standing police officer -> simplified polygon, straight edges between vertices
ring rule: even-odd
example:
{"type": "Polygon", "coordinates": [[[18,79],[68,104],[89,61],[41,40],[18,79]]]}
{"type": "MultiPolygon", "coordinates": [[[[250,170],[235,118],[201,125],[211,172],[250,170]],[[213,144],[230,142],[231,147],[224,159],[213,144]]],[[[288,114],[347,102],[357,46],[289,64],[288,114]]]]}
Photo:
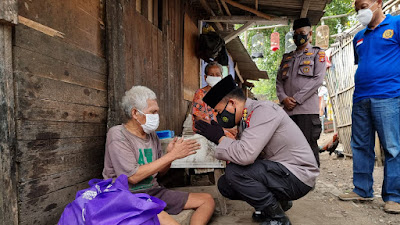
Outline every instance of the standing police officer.
{"type": "Polygon", "coordinates": [[[294,21],[293,27],[294,33],[293,39],[297,47],[295,51],[284,55],[277,76],[276,88],[279,101],[284,105],[284,109],[290,117],[300,128],[307,140],[314,153],[319,166],[319,149],[317,142],[321,132],[321,122],[319,118],[319,103],[317,91],[322,84],[326,73],[325,52],[318,47],[314,47],[310,43],[312,36],[311,24],[308,18],[302,18],[294,21]]]}
{"type": "Polygon", "coordinates": [[[308,193],[315,184],[316,178],[319,174],[319,170],[311,149],[307,141],[299,128],[279,106],[269,101],[257,101],[246,98],[241,89],[237,87],[231,76],[227,76],[213,87],[202,100],[218,113],[217,117],[218,123],[212,120],[210,124],[202,120],[196,121],[195,126],[198,132],[218,145],[215,151],[215,158],[231,162],[226,167],[225,174],[218,180],[218,188],[222,195],[230,199],[243,200],[253,206],[259,214],[253,214],[253,218],[263,221],[262,225],[287,225],[291,224],[284,211],[290,208],[289,201],[299,199],[308,193]],[[237,125],[239,126],[238,140],[226,137],[222,127],[231,128],[237,125]]]}

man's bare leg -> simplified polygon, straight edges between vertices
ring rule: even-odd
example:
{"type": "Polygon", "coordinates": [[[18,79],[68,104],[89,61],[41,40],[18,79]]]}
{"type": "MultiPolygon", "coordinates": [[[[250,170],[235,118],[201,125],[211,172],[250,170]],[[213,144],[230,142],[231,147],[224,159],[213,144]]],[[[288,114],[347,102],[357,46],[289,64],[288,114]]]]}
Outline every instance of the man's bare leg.
{"type": "Polygon", "coordinates": [[[161,225],[179,225],[179,223],[172,218],[167,212],[163,211],[161,212],[157,215],[161,225]]]}
{"type": "Polygon", "coordinates": [[[215,207],[215,203],[213,198],[210,194],[206,193],[189,193],[189,196],[187,201],[184,207],[184,209],[194,209],[195,211],[192,216],[190,224],[193,225],[206,225],[210,219],[213,214],[215,207]]]}

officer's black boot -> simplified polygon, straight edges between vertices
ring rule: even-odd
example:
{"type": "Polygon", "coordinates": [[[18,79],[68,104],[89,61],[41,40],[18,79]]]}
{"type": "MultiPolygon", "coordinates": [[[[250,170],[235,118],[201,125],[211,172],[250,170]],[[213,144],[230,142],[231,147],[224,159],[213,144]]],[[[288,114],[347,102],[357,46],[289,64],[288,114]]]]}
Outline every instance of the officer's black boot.
{"type": "Polygon", "coordinates": [[[287,211],[291,208],[292,208],[293,204],[293,202],[291,201],[279,201],[280,204],[282,209],[286,212],[287,211]]]}
{"type": "Polygon", "coordinates": [[[256,222],[262,222],[266,220],[266,216],[264,211],[255,211],[252,216],[253,221],[256,222]]]}
{"type": "Polygon", "coordinates": [[[279,203],[277,203],[275,204],[267,207],[264,211],[267,217],[266,220],[260,225],[291,225],[291,223],[289,219],[281,207],[279,203]]]}

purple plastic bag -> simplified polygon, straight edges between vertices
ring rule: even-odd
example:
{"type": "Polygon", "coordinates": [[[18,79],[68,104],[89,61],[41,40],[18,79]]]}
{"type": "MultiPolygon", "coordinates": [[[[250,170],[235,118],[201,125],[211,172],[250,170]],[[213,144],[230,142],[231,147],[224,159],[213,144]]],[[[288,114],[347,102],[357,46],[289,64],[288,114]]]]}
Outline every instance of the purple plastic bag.
{"type": "Polygon", "coordinates": [[[141,224],[146,225],[154,224],[159,225],[157,214],[161,212],[165,207],[166,203],[157,198],[144,194],[132,194],[129,190],[127,178],[125,175],[120,175],[113,184],[111,179],[105,180],[93,179],[89,182],[90,188],[78,192],[75,200],[66,207],[59,221],[58,225],[80,225],[86,224],[91,225],[114,224],[129,225],[133,224],[137,225],[141,224]]]}

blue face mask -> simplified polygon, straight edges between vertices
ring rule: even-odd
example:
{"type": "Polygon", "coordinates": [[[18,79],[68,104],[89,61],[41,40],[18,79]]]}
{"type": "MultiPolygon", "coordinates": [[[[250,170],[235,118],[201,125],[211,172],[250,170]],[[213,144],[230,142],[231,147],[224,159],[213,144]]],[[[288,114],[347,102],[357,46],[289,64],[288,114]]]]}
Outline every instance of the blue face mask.
{"type": "Polygon", "coordinates": [[[236,107],[234,113],[231,113],[226,110],[226,108],[229,103],[230,102],[228,102],[225,107],[223,111],[217,115],[217,120],[220,125],[225,128],[231,128],[235,127],[236,124],[235,121],[236,107]]]}

